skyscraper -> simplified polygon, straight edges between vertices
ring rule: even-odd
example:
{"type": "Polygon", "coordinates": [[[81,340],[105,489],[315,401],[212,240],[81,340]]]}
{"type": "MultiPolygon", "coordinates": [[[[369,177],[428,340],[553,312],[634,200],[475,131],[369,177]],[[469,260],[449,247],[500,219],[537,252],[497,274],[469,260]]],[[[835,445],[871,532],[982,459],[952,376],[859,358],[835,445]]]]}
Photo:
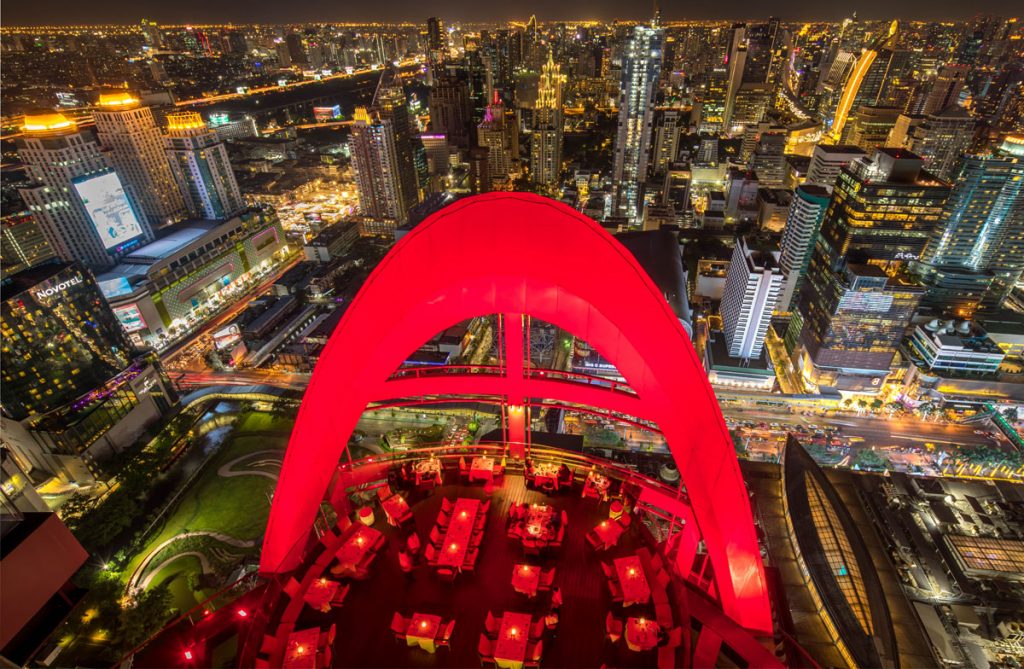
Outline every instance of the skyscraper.
{"type": "Polygon", "coordinates": [[[652,168],[654,173],[661,174],[675,161],[678,151],[682,127],[685,123],[680,110],[676,109],[665,109],[655,111],[653,162],[652,168]]]}
{"type": "Polygon", "coordinates": [[[450,144],[463,149],[469,148],[469,133],[472,116],[467,85],[466,81],[458,76],[447,74],[440,74],[435,77],[435,82],[430,94],[429,102],[431,129],[433,133],[446,135],[450,144]]]}
{"type": "Polygon", "coordinates": [[[814,247],[814,242],[820,229],[830,198],[828,189],[818,184],[805,183],[795,189],[780,243],[781,250],[780,265],[785,276],[785,283],[778,305],[778,311],[789,312],[793,307],[793,300],[799,293],[804,281],[814,247]]]}
{"type": "Polygon", "coordinates": [[[634,224],[640,220],[640,207],[643,184],[646,180],[650,157],[654,99],[661,66],[663,32],[654,21],[651,26],[637,25],[624,48],[620,88],[617,134],[614,151],[613,178],[615,186],[615,214],[626,217],[634,224]]]}
{"type": "Polygon", "coordinates": [[[779,252],[765,249],[752,249],[745,238],[738,237],[727,274],[720,308],[724,332],[731,357],[747,359],[760,358],[772,314],[778,302],[783,283],[783,276],[779,263],[779,252]]]}
{"type": "Polygon", "coordinates": [[[36,219],[28,212],[19,212],[0,217],[0,272],[3,277],[54,259],[54,253],[36,219]]]}
{"type": "Polygon", "coordinates": [[[401,184],[400,163],[396,148],[394,128],[390,119],[382,118],[378,111],[357,107],[349,141],[353,169],[362,216],[387,225],[397,227],[405,222],[409,208],[412,204],[405,201],[401,184]]]}
{"type": "Polygon", "coordinates": [[[925,168],[943,180],[951,180],[963,156],[973,142],[976,120],[962,107],[951,105],[936,113],[930,114],[909,130],[909,134],[904,143],[907,148],[923,158],[925,168]]]}
{"type": "Polygon", "coordinates": [[[957,64],[950,64],[942,67],[939,71],[926,99],[922,110],[922,114],[931,114],[939,112],[958,103],[960,93],[964,86],[969,70],[969,66],[957,64]]]}
{"type": "Polygon", "coordinates": [[[908,62],[907,52],[898,50],[899,25],[897,21],[893,21],[888,32],[876,39],[873,44],[862,52],[847,78],[832,119],[831,134],[837,139],[841,136],[850,113],[861,105],[884,105],[891,102],[888,89],[894,80],[900,77],[908,62]]]}
{"type": "Polygon", "coordinates": [[[819,144],[814,147],[805,182],[822,185],[831,190],[834,186],[841,170],[857,158],[866,157],[867,153],[862,149],[856,146],[846,145],[833,145],[819,144]]]}
{"type": "Polygon", "coordinates": [[[414,162],[414,150],[413,123],[402,84],[396,73],[389,68],[381,76],[373,101],[373,108],[379,115],[382,120],[390,121],[394,140],[398,171],[397,177],[399,185],[402,204],[406,211],[420,201],[416,168],[414,162]]]}
{"type": "Polygon", "coordinates": [[[477,128],[477,146],[488,148],[488,165],[489,175],[492,181],[507,181],[512,171],[512,150],[509,133],[506,124],[504,107],[496,89],[492,101],[487,107],[482,121],[477,128]]]}
{"type": "Polygon", "coordinates": [[[922,255],[922,263],[927,274],[928,267],[956,267],[971,272],[990,272],[995,278],[995,298],[1000,301],[1018,280],[1024,270],[1024,139],[1012,136],[1007,138],[997,153],[965,156],[955,176],[952,192],[946,202],[941,220],[922,255]]]}
{"type": "Polygon", "coordinates": [[[427,54],[428,64],[433,70],[443,66],[447,58],[447,36],[442,21],[436,17],[430,17],[427,21],[427,54]]]}
{"type": "Polygon", "coordinates": [[[167,116],[166,149],[172,172],[191,216],[213,220],[224,220],[240,212],[246,206],[230,164],[226,147],[213,131],[208,128],[200,115],[195,112],[175,112],[167,116]]]}
{"type": "Polygon", "coordinates": [[[561,165],[563,134],[563,106],[562,89],[566,79],[553,59],[553,55],[549,52],[547,63],[543,66],[538,85],[538,94],[535,106],[531,142],[531,177],[534,184],[550,188],[557,184],[561,165]]]}
{"type": "Polygon", "coordinates": [[[131,187],[145,217],[151,227],[158,228],[183,218],[188,214],[185,202],[172,173],[162,135],[149,108],[141,105],[139,99],[128,92],[100,95],[98,108],[93,113],[99,141],[107,153],[108,159],[126,185],[131,187]]]}
{"type": "Polygon", "coordinates": [[[109,267],[133,245],[152,237],[151,228],[136,212],[137,208],[116,173],[112,172],[92,132],[78,129],[76,123],[59,114],[26,115],[23,135],[16,140],[18,153],[33,181],[19,191],[57,256],[68,262],[79,261],[95,268],[109,267]]]}

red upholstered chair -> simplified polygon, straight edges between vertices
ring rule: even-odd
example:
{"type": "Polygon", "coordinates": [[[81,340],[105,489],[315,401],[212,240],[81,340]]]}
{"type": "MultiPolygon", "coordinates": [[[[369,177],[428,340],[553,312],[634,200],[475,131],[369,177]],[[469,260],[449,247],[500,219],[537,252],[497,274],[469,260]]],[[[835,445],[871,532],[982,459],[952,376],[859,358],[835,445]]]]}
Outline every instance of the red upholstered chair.
{"type": "Polygon", "coordinates": [[[621,639],[624,629],[624,625],[622,620],[615,618],[610,611],[606,617],[606,632],[608,639],[614,643],[621,639]]]}
{"type": "Polygon", "coordinates": [[[397,612],[395,612],[391,622],[391,631],[397,641],[405,641],[409,623],[409,620],[397,612]]]}

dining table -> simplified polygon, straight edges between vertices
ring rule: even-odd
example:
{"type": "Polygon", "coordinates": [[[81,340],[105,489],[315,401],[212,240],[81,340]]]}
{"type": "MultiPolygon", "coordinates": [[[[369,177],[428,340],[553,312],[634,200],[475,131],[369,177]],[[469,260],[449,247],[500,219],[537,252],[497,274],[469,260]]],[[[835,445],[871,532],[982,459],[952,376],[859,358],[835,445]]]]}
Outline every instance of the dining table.
{"type": "Polygon", "coordinates": [[[283,660],[283,667],[290,669],[316,669],[316,659],[321,632],[320,628],[310,628],[293,632],[289,635],[283,660]]]}
{"type": "Polygon", "coordinates": [[[441,616],[432,614],[414,613],[411,618],[407,629],[406,638],[408,647],[417,646],[433,654],[436,649],[436,639],[442,623],[441,616]]]}
{"type": "Polygon", "coordinates": [[[646,603],[651,598],[651,592],[641,560],[637,555],[614,559],[614,565],[623,594],[623,606],[628,606],[646,603]]]}
{"type": "Polygon", "coordinates": [[[464,563],[471,541],[477,516],[480,506],[480,500],[471,498],[459,498],[454,503],[442,543],[439,548],[437,562],[438,566],[460,568],[464,563]]]}
{"type": "Polygon", "coordinates": [[[624,531],[623,527],[617,522],[609,520],[603,520],[595,526],[594,531],[604,544],[605,548],[609,548],[617,544],[624,531]]]}
{"type": "Polygon", "coordinates": [[[532,621],[531,615],[526,613],[506,612],[502,618],[493,650],[496,664],[503,669],[522,669],[526,659],[526,655],[529,642],[529,632],[532,621]]]}
{"type": "Polygon", "coordinates": [[[495,463],[494,458],[487,456],[479,456],[473,458],[471,462],[469,476],[470,480],[480,480],[489,481],[493,480],[493,475],[495,463]]]}
{"type": "Polygon", "coordinates": [[[441,465],[440,460],[432,457],[416,462],[414,466],[415,479],[417,485],[429,482],[438,483],[441,475],[441,465]]]}
{"type": "Polygon", "coordinates": [[[389,523],[394,526],[398,526],[402,521],[410,512],[409,504],[401,494],[395,493],[381,501],[381,505],[387,517],[389,523]]]}
{"type": "Polygon", "coordinates": [[[526,508],[526,513],[522,522],[523,538],[538,541],[552,541],[557,535],[557,529],[556,524],[557,514],[554,508],[549,505],[541,504],[532,504],[526,508]]]}
{"type": "Polygon", "coordinates": [[[610,479],[594,470],[591,470],[588,474],[584,484],[582,496],[590,496],[602,499],[606,496],[610,488],[610,479]]]}
{"type": "Polygon", "coordinates": [[[324,612],[329,612],[331,601],[337,593],[340,585],[339,582],[325,578],[320,578],[313,582],[304,595],[304,601],[312,608],[324,612]]]}
{"type": "Polygon", "coordinates": [[[650,650],[656,647],[658,642],[658,634],[660,627],[656,621],[646,618],[628,617],[625,626],[625,637],[627,645],[631,650],[638,652],[650,650]]]}
{"type": "Polygon", "coordinates": [[[552,463],[546,462],[544,463],[538,463],[534,465],[533,473],[535,480],[536,487],[542,487],[547,483],[557,489],[558,485],[559,465],[552,463]]]}
{"type": "Polygon", "coordinates": [[[517,592],[532,597],[537,594],[539,586],[541,571],[541,567],[524,563],[517,564],[513,567],[512,582],[513,589],[517,592]]]}
{"type": "Polygon", "coordinates": [[[355,528],[336,553],[337,564],[332,570],[333,574],[353,573],[357,572],[373,548],[383,536],[381,532],[370,527],[360,524],[354,524],[355,528]]]}

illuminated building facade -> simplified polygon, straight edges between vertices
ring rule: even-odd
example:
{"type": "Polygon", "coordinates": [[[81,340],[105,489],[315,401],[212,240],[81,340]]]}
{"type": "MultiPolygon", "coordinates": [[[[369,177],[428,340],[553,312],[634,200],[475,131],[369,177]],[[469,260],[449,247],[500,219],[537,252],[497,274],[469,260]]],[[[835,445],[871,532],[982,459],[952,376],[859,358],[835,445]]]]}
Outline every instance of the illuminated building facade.
{"type": "Polygon", "coordinates": [[[805,183],[795,188],[780,243],[780,265],[785,276],[785,283],[778,304],[778,311],[788,312],[792,309],[794,297],[798,296],[803,284],[814,248],[814,243],[819,231],[830,200],[829,192],[825,187],[810,183],[805,183]]]}
{"type": "Polygon", "coordinates": [[[89,131],[79,130],[74,122],[59,114],[26,116],[23,135],[16,140],[17,151],[33,182],[19,191],[57,256],[68,262],[80,261],[92,267],[108,267],[119,257],[142,241],[152,239],[152,232],[145,220],[140,220],[135,213],[138,209],[131,194],[115,176],[109,178],[109,164],[93,134],[89,131]],[[95,208],[83,202],[82,190],[75,185],[84,183],[90,184],[88,192],[95,194],[95,208]],[[117,227],[124,234],[109,234],[111,227],[117,227]]]}
{"type": "Polygon", "coordinates": [[[927,170],[943,180],[952,180],[963,156],[969,149],[973,142],[977,121],[964,109],[955,105],[926,116],[910,128],[904,143],[906,148],[922,157],[927,170]]]}
{"type": "Polygon", "coordinates": [[[389,69],[382,73],[373,100],[373,109],[379,114],[381,119],[390,122],[393,135],[394,149],[397,167],[397,185],[405,213],[420,201],[413,147],[413,120],[409,111],[405,93],[401,80],[394,71],[389,69]]]}
{"type": "Polygon", "coordinates": [[[477,127],[477,146],[488,149],[488,170],[491,181],[506,182],[513,170],[512,159],[512,149],[509,130],[506,123],[504,106],[495,88],[491,103],[487,106],[483,119],[477,127]]]}
{"type": "Polygon", "coordinates": [[[141,105],[139,99],[127,92],[100,95],[97,109],[93,113],[99,141],[111,164],[127,186],[133,190],[142,213],[151,227],[156,229],[184,218],[188,212],[185,202],[172,173],[162,135],[149,108],[141,105]]]}
{"type": "Polygon", "coordinates": [[[54,253],[36,219],[28,212],[20,212],[0,217],[0,270],[5,276],[36,266],[54,258],[54,253]]]}
{"type": "Polygon", "coordinates": [[[732,358],[755,359],[760,358],[771,317],[779,300],[784,278],[779,263],[778,251],[751,248],[746,239],[739,236],[736,242],[730,265],[727,272],[720,310],[729,354],[732,358]]]}
{"type": "Polygon", "coordinates": [[[868,48],[861,53],[849,74],[838,102],[831,124],[831,133],[835,139],[840,138],[850,113],[861,105],[881,105],[890,102],[888,91],[894,80],[902,76],[909,62],[909,52],[898,50],[899,26],[897,21],[893,21],[887,34],[880,37],[868,48]]]}
{"type": "Polygon", "coordinates": [[[922,256],[921,271],[928,273],[929,267],[958,268],[964,273],[988,273],[995,279],[993,299],[1001,301],[1018,280],[1024,270],[1024,140],[1010,136],[996,154],[964,156],[955,177],[952,191],[945,204],[940,223],[935,229],[922,256]]]}
{"type": "Polygon", "coordinates": [[[639,221],[641,213],[642,191],[650,162],[654,98],[661,68],[663,32],[656,24],[650,26],[642,25],[635,26],[632,35],[625,45],[620,86],[617,133],[614,146],[613,179],[615,186],[615,215],[626,217],[632,223],[639,221]]]}
{"type": "Polygon", "coordinates": [[[456,75],[440,74],[435,77],[434,87],[431,89],[429,101],[431,132],[446,135],[450,144],[462,149],[469,149],[469,133],[472,115],[467,84],[465,80],[456,75]]]}
{"type": "Polygon", "coordinates": [[[167,116],[166,150],[172,173],[184,198],[191,217],[213,220],[224,220],[243,210],[246,205],[240,191],[230,163],[225,145],[196,112],[175,112],[167,116]]]}
{"type": "Polygon", "coordinates": [[[533,183],[550,188],[557,184],[562,162],[563,134],[563,88],[567,77],[561,73],[560,68],[553,60],[553,55],[549,52],[547,63],[543,66],[538,85],[538,95],[535,105],[531,139],[530,172],[533,183]]]}
{"type": "Polygon", "coordinates": [[[361,216],[387,226],[392,230],[406,221],[408,210],[414,203],[405,201],[401,182],[400,163],[397,151],[393,124],[389,119],[381,117],[378,111],[357,107],[349,140],[353,171],[359,199],[361,216]]]}

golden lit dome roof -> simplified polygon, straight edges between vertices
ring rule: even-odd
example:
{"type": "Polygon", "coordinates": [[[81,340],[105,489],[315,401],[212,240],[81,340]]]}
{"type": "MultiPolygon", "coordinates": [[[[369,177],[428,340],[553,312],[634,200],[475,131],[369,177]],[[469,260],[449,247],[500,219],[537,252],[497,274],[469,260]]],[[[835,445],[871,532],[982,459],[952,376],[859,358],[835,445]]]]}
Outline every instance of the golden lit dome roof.
{"type": "Polygon", "coordinates": [[[193,112],[183,112],[171,113],[166,117],[169,131],[182,131],[200,129],[206,129],[206,124],[199,113],[193,112]]]}
{"type": "Polygon", "coordinates": [[[65,131],[73,131],[77,129],[76,123],[62,114],[54,112],[46,113],[26,114],[22,128],[25,132],[32,133],[41,133],[65,131]]]}
{"type": "Polygon", "coordinates": [[[98,106],[110,109],[120,109],[134,107],[140,103],[140,99],[136,97],[128,91],[122,91],[113,93],[103,94],[99,95],[98,106]]]}

